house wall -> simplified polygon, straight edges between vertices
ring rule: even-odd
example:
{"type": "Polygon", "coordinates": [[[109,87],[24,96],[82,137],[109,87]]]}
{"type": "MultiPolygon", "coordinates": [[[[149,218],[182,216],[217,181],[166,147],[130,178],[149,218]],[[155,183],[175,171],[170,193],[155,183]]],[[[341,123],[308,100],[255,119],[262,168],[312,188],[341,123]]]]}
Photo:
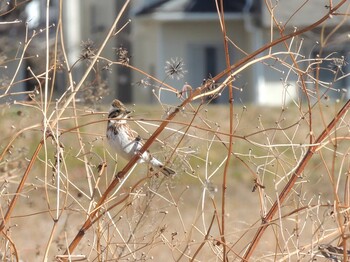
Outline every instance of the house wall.
{"type": "MultiPolygon", "coordinates": [[[[131,64],[144,72],[153,76],[156,76],[156,67],[159,65],[160,43],[161,45],[159,23],[152,21],[146,20],[134,21],[138,19],[133,19],[132,22],[133,29],[132,30],[132,41],[131,64]]],[[[155,84],[153,80],[147,79],[146,75],[137,72],[133,70],[132,73],[132,80],[133,84],[131,88],[133,89],[133,100],[137,103],[148,103],[153,102],[154,98],[152,94],[152,89],[155,87],[143,87],[142,85],[138,85],[137,82],[144,80],[153,85],[155,84]]]]}
{"type": "MultiPolygon", "coordinates": [[[[297,83],[298,77],[294,69],[289,66],[294,64],[288,52],[288,48],[291,48],[290,52],[299,53],[303,53],[308,44],[306,40],[301,46],[300,38],[295,38],[290,46],[290,40],[286,41],[287,47],[284,42],[274,46],[263,53],[262,56],[270,56],[259,64],[263,78],[262,83],[258,88],[257,93],[257,103],[270,106],[278,106],[285,105],[291,102],[292,100],[297,99],[298,91],[297,83]],[[297,51],[300,46],[302,47],[297,51]]],[[[262,46],[270,43],[270,30],[264,28],[262,36],[262,46]]],[[[295,56],[297,60],[301,59],[301,56],[295,56]]],[[[300,63],[299,66],[304,67],[300,63]]]]}
{"type": "MultiPolygon", "coordinates": [[[[225,67],[222,36],[218,20],[214,13],[212,17],[200,14],[154,12],[148,15],[141,15],[133,19],[133,54],[132,64],[139,68],[144,70],[180,90],[187,81],[194,89],[201,84],[203,79],[208,76],[203,68],[204,61],[203,47],[208,46],[214,47],[218,50],[217,55],[221,59],[217,64],[217,73],[221,72],[225,67]],[[183,59],[187,73],[184,78],[179,80],[166,78],[164,67],[167,61],[177,57],[183,59]]],[[[344,53],[348,54],[349,39],[347,26],[350,20],[340,21],[345,17],[335,16],[326,22],[324,32],[327,36],[335,26],[344,21],[343,27],[337,30],[327,41],[326,46],[317,46],[316,41],[320,42],[321,28],[319,27],[300,36],[286,41],[287,46],[282,43],[275,46],[259,56],[268,55],[271,51],[271,58],[267,59],[262,62],[254,63],[242,72],[234,83],[235,87],[242,88],[243,92],[235,91],[235,102],[254,103],[275,106],[285,105],[294,101],[298,101],[301,91],[298,81],[298,76],[291,66],[293,63],[289,54],[277,54],[275,53],[290,51],[301,54],[307,58],[317,49],[327,49],[327,52],[336,51],[335,57],[344,53]]],[[[240,14],[226,19],[226,26],[229,38],[239,47],[250,53],[280,37],[280,33],[274,25],[271,31],[271,16],[263,2],[262,7],[262,14],[259,21],[250,14],[240,14]]],[[[327,14],[329,1],[308,1],[300,0],[290,1],[285,0],[274,3],[273,12],[276,19],[285,28],[284,35],[298,28],[302,28],[311,24],[327,14]]],[[[141,89],[134,86],[134,100],[148,102],[155,100],[150,89],[141,89]]],[[[236,62],[245,55],[237,48],[230,44],[231,65],[236,62]]],[[[174,94],[163,91],[162,102],[176,103],[177,99],[174,94]]],[[[141,78],[139,74],[133,72],[133,82],[139,81],[141,78]]],[[[307,68],[308,62],[298,62],[302,70],[307,68]]],[[[220,102],[227,102],[227,94],[219,98],[220,102]]],[[[345,13],[348,3],[339,11],[345,13]]],[[[341,69],[349,71],[349,65],[341,69]]],[[[336,5],[340,0],[331,2],[336,5]]],[[[298,60],[303,59],[299,55],[298,60]]],[[[346,57],[346,62],[350,58],[346,57]]]]}
{"type": "MultiPolygon", "coordinates": [[[[202,84],[203,79],[208,77],[203,71],[203,62],[196,58],[195,52],[199,52],[196,47],[200,48],[204,46],[213,46],[218,48],[217,55],[219,59],[217,66],[217,73],[221,72],[225,67],[225,62],[223,42],[220,26],[217,20],[207,21],[147,21],[141,20],[134,21],[133,30],[133,57],[132,62],[135,66],[148,72],[154,72],[154,76],[161,80],[166,79],[166,82],[175,88],[180,90],[187,81],[194,89],[202,84]],[[166,62],[176,57],[183,59],[187,73],[181,80],[167,78],[164,69],[166,62]]],[[[243,19],[228,21],[226,25],[228,37],[240,47],[244,47],[246,52],[251,52],[253,48],[252,34],[248,33],[245,29],[243,19]]],[[[252,98],[256,87],[252,80],[252,69],[248,68],[240,76],[234,85],[240,88],[245,88],[246,92],[237,92],[237,97],[245,99],[252,98]]],[[[152,90],[144,89],[134,86],[134,101],[151,102],[152,90]]],[[[231,63],[237,61],[245,55],[230,44],[231,63]]],[[[174,103],[179,99],[173,93],[163,92],[161,97],[163,102],[174,103]]],[[[140,81],[140,75],[133,73],[133,82],[140,81]]],[[[222,103],[227,101],[227,96],[223,95],[220,99],[222,103]]]]}
{"type": "MultiPolygon", "coordinates": [[[[274,1],[271,6],[273,14],[276,19],[281,25],[289,27],[292,31],[294,26],[298,27],[310,25],[326,15],[329,11],[328,4],[329,6],[330,1],[322,0],[313,1],[297,0],[284,0],[282,1],[274,1]]],[[[269,27],[271,22],[270,12],[263,1],[262,6],[262,23],[264,27],[269,27]]],[[[332,19],[327,20],[327,26],[333,26],[338,25],[341,21],[346,24],[350,24],[350,19],[344,20],[344,17],[340,16],[333,16],[332,19]]],[[[340,13],[346,13],[349,7],[349,3],[345,3],[339,10],[340,13]]],[[[336,0],[332,2],[333,6],[337,5],[340,1],[336,0]]]]}

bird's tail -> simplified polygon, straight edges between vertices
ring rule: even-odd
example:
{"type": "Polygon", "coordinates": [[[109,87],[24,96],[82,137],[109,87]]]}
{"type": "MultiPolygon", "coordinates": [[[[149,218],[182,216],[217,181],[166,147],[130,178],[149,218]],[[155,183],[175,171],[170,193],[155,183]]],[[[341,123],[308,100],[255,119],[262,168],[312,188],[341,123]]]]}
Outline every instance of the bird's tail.
{"type": "Polygon", "coordinates": [[[176,172],[172,169],[168,167],[164,166],[160,168],[160,170],[165,176],[169,176],[170,177],[176,175],[176,172]]]}
{"type": "Polygon", "coordinates": [[[165,175],[165,176],[169,176],[170,177],[175,175],[177,173],[174,170],[166,166],[165,166],[158,160],[153,157],[152,158],[150,161],[150,164],[165,175]]]}

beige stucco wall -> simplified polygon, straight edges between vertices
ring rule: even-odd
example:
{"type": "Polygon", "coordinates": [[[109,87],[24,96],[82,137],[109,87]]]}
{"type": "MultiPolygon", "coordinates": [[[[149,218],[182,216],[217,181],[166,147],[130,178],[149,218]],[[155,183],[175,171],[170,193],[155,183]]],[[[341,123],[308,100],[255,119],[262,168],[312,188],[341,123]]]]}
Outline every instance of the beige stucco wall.
{"type": "MultiPolygon", "coordinates": [[[[218,20],[206,21],[151,21],[143,18],[134,20],[132,37],[133,41],[133,56],[132,61],[133,65],[148,72],[153,72],[156,77],[161,80],[165,79],[167,83],[177,89],[181,89],[184,83],[188,82],[195,87],[199,86],[205,75],[200,75],[194,78],[192,74],[198,72],[197,68],[199,61],[191,61],[189,51],[189,45],[203,44],[216,45],[223,48],[223,39],[218,20]],[[187,73],[183,79],[178,80],[167,79],[165,74],[164,67],[167,61],[177,57],[183,59],[187,73]],[[190,81],[196,78],[198,81],[190,81]]],[[[251,52],[254,48],[252,47],[251,34],[246,32],[245,26],[243,20],[236,20],[232,21],[228,21],[226,25],[228,37],[247,52],[251,52]]],[[[247,68],[235,84],[239,87],[248,82],[246,94],[251,94],[256,86],[248,79],[252,79],[252,70],[247,68]]],[[[150,102],[152,99],[152,91],[134,86],[134,101],[150,102]]],[[[230,44],[231,56],[232,61],[236,61],[244,55],[230,44]]],[[[172,103],[177,101],[176,95],[171,94],[167,94],[165,101],[172,103]]],[[[137,73],[133,73],[133,82],[140,81],[140,75],[137,73]]],[[[222,64],[220,64],[220,70],[225,68],[225,63],[224,56],[222,52],[222,64]]]]}
{"type": "MultiPolygon", "coordinates": [[[[285,25],[293,30],[293,27],[303,27],[311,24],[315,22],[324,16],[329,12],[328,8],[330,1],[326,0],[313,0],[309,1],[301,0],[282,0],[280,1],[271,1],[273,5],[270,8],[274,16],[279,23],[284,26],[285,25]]],[[[262,0],[262,22],[264,27],[269,27],[271,24],[271,19],[270,12],[262,0]]],[[[338,25],[341,21],[350,24],[350,20],[344,21],[344,17],[340,16],[334,16],[327,21],[327,26],[333,26],[338,25]]],[[[350,6],[349,0],[337,11],[340,13],[347,13],[350,6]]],[[[331,1],[334,7],[340,2],[340,0],[331,1]]]]}
{"type": "MultiPolygon", "coordinates": [[[[138,21],[135,17],[132,21],[132,53],[131,64],[141,70],[148,74],[153,75],[155,74],[155,68],[157,64],[159,53],[160,44],[159,39],[159,24],[153,21],[148,20],[144,20],[138,21]]],[[[143,79],[147,79],[147,76],[132,70],[133,94],[133,100],[137,103],[149,103],[153,100],[151,87],[144,88],[137,85],[136,83],[143,79]]],[[[155,83],[151,80],[149,80],[150,83],[155,83]]]]}

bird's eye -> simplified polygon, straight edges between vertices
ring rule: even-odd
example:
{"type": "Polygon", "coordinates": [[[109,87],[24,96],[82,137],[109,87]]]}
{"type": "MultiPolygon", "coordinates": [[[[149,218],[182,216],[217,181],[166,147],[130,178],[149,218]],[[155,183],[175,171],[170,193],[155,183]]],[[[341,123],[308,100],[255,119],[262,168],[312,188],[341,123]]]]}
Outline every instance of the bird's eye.
{"type": "Polygon", "coordinates": [[[120,110],[121,109],[117,108],[115,109],[111,112],[109,113],[108,118],[114,118],[120,114],[120,110]]]}

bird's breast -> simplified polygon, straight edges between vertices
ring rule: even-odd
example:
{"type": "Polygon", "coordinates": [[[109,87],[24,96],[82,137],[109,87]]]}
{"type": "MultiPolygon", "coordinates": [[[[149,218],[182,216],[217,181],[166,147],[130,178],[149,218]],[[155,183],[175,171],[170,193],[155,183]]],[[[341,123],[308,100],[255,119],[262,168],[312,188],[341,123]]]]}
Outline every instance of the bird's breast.
{"type": "Polygon", "coordinates": [[[130,135],[129,128],[124,126],[125,125],[110,125],[107,129],[107,139],[111,147],[115,150],[117,154],[128,160],[132,158],[132,157],[140,148],[138,141],[137,141],[130,135]]]}

